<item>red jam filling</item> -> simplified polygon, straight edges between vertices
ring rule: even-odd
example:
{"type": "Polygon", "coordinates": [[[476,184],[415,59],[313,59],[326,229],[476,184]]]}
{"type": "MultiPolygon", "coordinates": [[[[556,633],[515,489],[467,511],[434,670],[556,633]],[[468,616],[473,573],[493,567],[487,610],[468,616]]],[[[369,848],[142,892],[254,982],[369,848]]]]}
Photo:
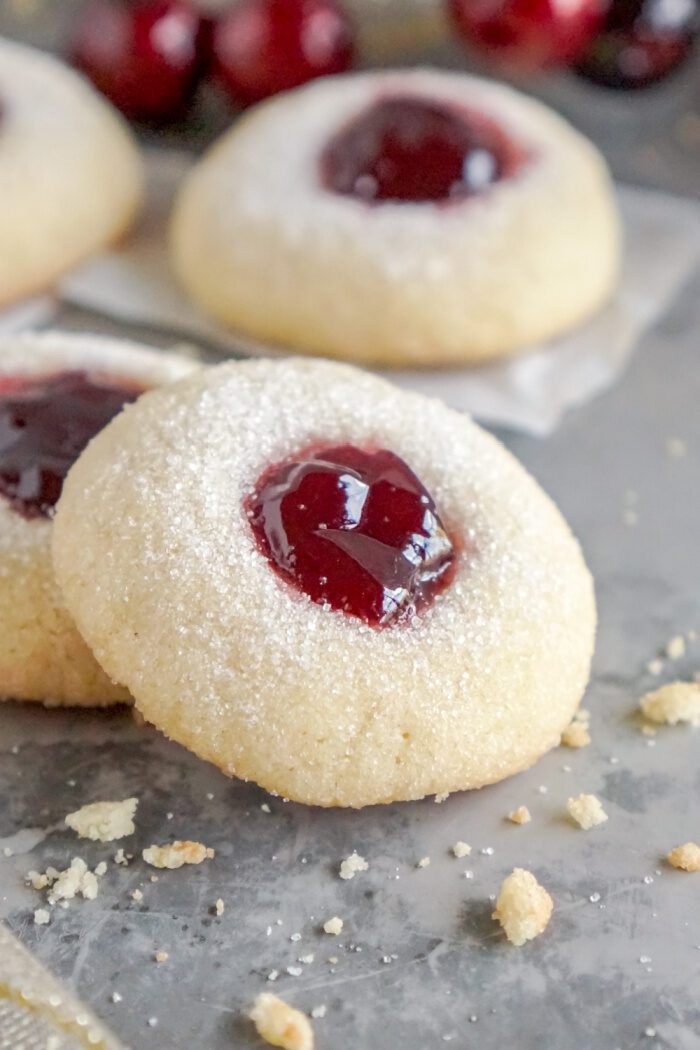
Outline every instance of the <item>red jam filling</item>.
{"type": "Polygon", "coordinates": [[[126,382],[80,371],[68,371],[40,377],[0,377],[0,492],[18,513],[29,519],[49,517],[60,496],[64,480],[70,468],[91,439],[129,402],[135,401],[144,390],[126,382]]]}
{"type": "Polygon", "coordinates": [[[338,194],[351,196],[367,202],[447,202],[464,199],[486,191],[490,186],[513,175],[525,160],[525,152],[513,142],[497,124],[485,117],[464,108],[417,97],[389,97],[377,101],[340,131],[327,145],[320,159],[321,181],[326,188],[338,194]]]}
{"type": "Polygon", "coordinates": [[[373,626],[384,626],[405,620],[428,605],[453,579],[457,550],[441,520],[432,497],[404,461],[389,450],[365,451],[350,445],[323,447],[272,467],[261,476],[246,508],[257,543],[280,576],[314,600],[358,618],[373,626]]]}

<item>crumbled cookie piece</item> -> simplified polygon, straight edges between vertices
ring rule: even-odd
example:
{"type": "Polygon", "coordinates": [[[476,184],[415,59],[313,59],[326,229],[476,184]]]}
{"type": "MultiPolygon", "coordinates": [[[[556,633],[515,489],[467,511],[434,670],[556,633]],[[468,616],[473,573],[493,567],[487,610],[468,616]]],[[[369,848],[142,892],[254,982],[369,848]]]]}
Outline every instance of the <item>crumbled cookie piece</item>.
{"type": "Polygon", "coordinates": [[[534,875],[525,869],[515,868],[511,874],[503,881],[492,917],[500,923],[509,941],[516,946],[520,946],[541,934],[549,923],[553,908],[553,903],[549,894],[538,882],[534,875]]]}
{"type": "Polygon", "coordinates": [[[215,856],[215,851],[198,842],[177,840],[171,844],[161,845],[153,845],[143,850],[142,856],[147,863],[157,868],[177,869],[187,864],[198,864],[215,856]]]}
{"type": "Polygon", "coordinates": [[[465,842],[460,840],[455,843],[452,847],[452,852],[456,858],[460,859],[470,854],[471,852],[471,846],[465,842]]]}
{"type": "Polygon", "coordinates": [[[434,800],[435,804],[441,804],[445,802],[450,796],[450,792],[444,792],[435,795],[434,800]]]}
{"type": "Polygon", "coordinates": [[[696,872],[700,871],[700,846],[693,842],[688,842],[671,850],[667,856],[668,862],[675,868],[690,872],[696,872]]]}
{"type": "Polygon", "coordinates": [[[126,837],[134,833],[135,827],[133,819],[139,801],[135,797],[119,801],[102,801],[89,804],[65,816],[65,824],[82,838],[103,842],[109,842],[126,837]]]}
{"type": "Polygon", "coordinates": [[[586,722],[575,719],[570,725],[566,727],[561,736],[561,745],[573,748],[580,748],[591,744],[591,739],[588,726],[586,722]]]}
{"type": "Polygon", "coordinates": [[[594,794],[581,794],[578,796],[569,798],[567,802],[567,810],[572,819],[584,830],[588,830],[607,821],[608,817],[604,810],[600,801],[594,794]]]}
{"type": "Polygon", "coordinates": [[[315,1019],[321,1019],[325,1017],[327,1012],[327,1008],[325,1004],[321,1004],[312,1008],[311,1013],[311,1017],[315,1019]]]}
{"type": "MultiPolygon", "coordinates": [[[[98,892],[98,875],[90,870],[83,859],[75,857],[67,869],[60,871],[52,867],[47,868],[45,873],[41,874],[33,871],[29,872],[27,878],[35,889],[48,888],[47,899],[49,903],[53,905],[58,901],[69,901],[79,894],[86,899],[95,899],[98,892]]],[[[101,869],[98,874],[104,874],[101,869]]]]}
{"type": "Polygon", "coordinates": [[[419,868],[427,868],[430,864],[430,857],[426,856],[418,861],[416,866],[419,868]]]}
{"type": "Polygon", "coordinates": [[[325,921],[323,927],[325,933],[338,936],[342,932],[344,924],[343,920],[336,916],[335,916],[325,921]]]}
{"type": "Polygon", "coordinates": [[[346,880],[354,878],[355,874],[367,870],[369,866],[366,860],[355,851],[341,862],[339,873],[340,878],[346,880]]]}
{"type": "Polygon", "coordinates": [[[137,902],[143,901],[143,893],[140,889],[136,888],[131,893],[131,897],[137,902]]]}
{"type": "Polygon", "coordinates": [[[167,962],[169,958],[169,952],[162,950],[160,950],[154,953],[154,961],[159,964],[167,962]]]}
{"type": "Polygon", "coordinates": [[[674,725],[678,723],[687,723],[694,726],[700,726],[700,682],[675,681],[645,695],[640,701],[640,707],[645,717],[653,722],[674,725]]]}
{"type": "Polygon", "coordinates": [[[257,996],[254,1006],[249,1015],[262,1039],[271,1045],[288,1050],[313,1050],[314,1042],[313,1033],[309,1019],[306,1015],[270,993],[263,992],[257,996]]]}
{"type": "Polygon", "coordinates": [[[663,669],[663,664],[662,660],[658,658],[654,658],[646,663],[646,668],[649,674],[656,676],[660,675],[663,669]]]}
{"type": "Polygon", "coordinates": [[[50,921],[50,913],[47,909],[39,908],[34,911],[33,919],[35,925],[47,925],[50,921]]]}
{"type": "Polygon", "coordinates": [[[129,861],[125,853],[123,848],[119,848],[115,854],[113,859],[115,864],[122,866],[128,866],[129,861]]]}
{"type": "Polygon", "coordinates": [[[684,637],[680,634],[671,638],[667,644],[665,650],[665,655],[670,659],[680,659],[685,655],[686,649],[686,645],[684,637]]]}
{"type": "Polygon", "coordinates": [[[521,825],[530,822],[532,818],[529,809],[525,806],[521,806],[509,813],[507,818],[510,822],[521,825]]]}
{"type": "Polygon", "coordinates": [[[223,915],[225,910],[225,904],[222,898],[218,898],[215,904],[215,914],[219,917],[223,915]]]}

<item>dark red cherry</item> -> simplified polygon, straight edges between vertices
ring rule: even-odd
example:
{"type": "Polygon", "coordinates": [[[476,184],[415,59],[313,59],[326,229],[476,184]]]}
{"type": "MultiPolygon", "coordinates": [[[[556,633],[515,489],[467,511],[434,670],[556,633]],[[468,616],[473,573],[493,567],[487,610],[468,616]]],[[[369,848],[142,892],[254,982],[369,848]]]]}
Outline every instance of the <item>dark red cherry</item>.
{"type": "Polygon", "coordinates": [[[387,97],[379,100],[339,131],[326,147],[320,159],[320,174],[323,185],[336,193],[354,196],[364,201],[443,202],[477,194],[517,171],[526,156],[495,123],[476,113],[421,97],[387,97]]]}
{"type": "Polygon", "coordinates": [[[602,22],[607,0],[500,0],[448,0],[449,11],[459,33],[469,45],[482,52],[491,60],[516,70],[527,71],[567,65],[576,59],[602,22]]]}
{"type": "Polygon", "coordinates": [[[129,402],[135,401],[143,389],[131,384],[79,371],[71,371],[43,377],[0,378],[0,494],[9,500],[14,509],[28,519],[48,517],[60,496],[64,480],[70,468],[91,439],[129,402]]]}
{"type": "Polygon", "coordinates": [[[697,30],[700,6],[697,0],[612,0],[604,26],[591,42],[578,63],[576,72],[582,77],[604,87],[621,90],[631,90],[647,87],[660,82],[679,68],[691,54],[697,30]]]}
{"type": "Polygon", "coordinates": [[[343,72],[351,67],[354,51],[353,32],[348,19],[336,0],[242,0],[214,26],[212,41],[214,68],[221,82],[237,105],[250,105],[276,93],[293,88],[321,76],[343,72]]]}
{"type": "Polygon", "coordinates": [[[143,121],[163,122],[179,117],[191,100],[201,71],[204,27],[203,18],[194,6],[184,0],[89,0],[79,19],[74,48],[74,62],[114,104],[129,117],[143,121]]]}
{"type": "Polygon", "coordinates": [[[262,475],[246,507],[257,543],[281,577],[319,603],[355,616],[374,626],[391,624],[405,619],[428,604],[452,580],[457,550],[440,518],[433,499],[405,462],[389,450],[365,451],[350,445],[319,449],[273,467],[262,475]]]}

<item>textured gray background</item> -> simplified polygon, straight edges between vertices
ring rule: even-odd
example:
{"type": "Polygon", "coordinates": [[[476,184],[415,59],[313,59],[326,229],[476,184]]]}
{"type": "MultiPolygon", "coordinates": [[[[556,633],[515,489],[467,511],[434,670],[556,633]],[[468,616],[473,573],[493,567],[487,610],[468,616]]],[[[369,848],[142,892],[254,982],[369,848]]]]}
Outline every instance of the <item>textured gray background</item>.
{"type": "MultiPolygon", "coordinates": [[[[700,836],[700,731],[662,728],[652,743],[642,736],[635,709],[639,695],[656,683],[644,668],[674,633],[700,628],[698,456],[700,452],[700,275],[696,275],[665,320],[646,337],[619,387],[569,415],[557,433],[545,441],[502,435],[553,496],[581,538],[597,581],[601,623],[593,679],[586,702],[592,713],[593,746],[579,751],[557,749],[526,774],[478,793],[355,812],[326,812],[270,799],[271,815],[260,810],[267,797],[255,787],[232,782],[150,730],[137,728],[127,713],[75,714],[5,705],[0,711],[0,915],[54,971],[72,984],[133,1048],[252,1048],[259,1045],[241,1012],[260,989],[269,988],[305,1009],[326,1003],[327,1017],[315,1023],[319,1049],[423,1050],[444,1045],[482,1050],[700,1048],[700,877],[668,869],[662,857],[675,844],[700,836]],[[34,927],[31,917],[41,896],[22,884],[27,869],[64,865],[77,853],[93,865],[114,855],[114,846],[80,842],[60,827],[65,813],[90,800],[133,795],[141,799],[132,851],[175,837],[196,837],[217,849],[216,859],[198,868],[164,873],[155,885],[140,860],[125,869],[110,864],[97,900],[57,910],[49,927],[34,927]],[[531,868],[552,893],[556,910],[545,936],[519,950],[507,945],[489,916],[501,878],[515,865],[531,868]],[[611,820],[588,834],[573,828],[562,815],[568,795],[592,790],[602,798],[611,820]],[[348,883],[336,878],[338,863],[355,847],[368,859],[371,868],[348,883]],[[311,951],[316,956],[299,977],[265,978],[311,951]],[[503,815],[520,803],[530,806],[534,822],[522,828],[505,823],[503,815]],[[345,932],[337,940],[319,933],[319,924],[333,913],[345,918],[345,932]],[[670,459],[664,446],[671,435],[689,443],[685,459],[670,459]],[[459,862],[447,852],[457,838],[472,843],[473,855],[459,862]],[[638,492],[636,525],[625,524],[626,491],[638,492]],[[227,903],[223,918],[210,914],[218,896],[227,903]],[[171,954],[159,967],[151,957],[160,948],[171,954]],[[414,866],[425,854],[433,861],[426,870],[414,866]],[[140,904],[129,895],[136,886],[144,891],[140,904]]],[[[695,194],[700,188],[698,117],[663,100],[641,103],[634,117],[626,103],[611,102],[606,113],[564,86],[561,97],[603,140],[619,174],[695,194]]],[[[665,667],[661,680],[691,676],[700,666],[698,641],[683,659],[665,667]]],[[[71,312],[65,324],[116,330],[99,320],[71,312]]],[[[167,336],[134,331],[164,344],[167,336]]]]}

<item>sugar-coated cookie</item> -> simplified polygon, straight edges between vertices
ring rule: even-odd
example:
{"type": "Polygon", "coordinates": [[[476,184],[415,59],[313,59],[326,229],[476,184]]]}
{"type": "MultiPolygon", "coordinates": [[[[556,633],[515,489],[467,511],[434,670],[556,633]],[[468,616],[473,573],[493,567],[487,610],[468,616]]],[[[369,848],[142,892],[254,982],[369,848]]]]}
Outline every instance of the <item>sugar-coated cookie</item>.
{"type": "Polygon", "coordinates": [[[106,672],[129,687],[142,714],[164,732],[224,770],[292,799],[324,806],[359,806],[477,787],[525,768],[558,742],[587,685],[596,614],[591,580],[576,542],[553,503],[503,446],[464,416],[346,365],[290,359],[225,364],[143,397],[100,433],[69,473],[54,524],[54,565],[68,607],[106,672]]]}
{"type": "Polygon", "coordinates": [[[119,237],[129,226],[142,197],[142,167],[137,148],[123,120],[86,80],[53,57],[38,50],[0,39],[0,306],[46,288],[79,261],[119,237]]]}
{"type": "Polygon", "coordinates": [[[374,364],[427,366],[482,362],[551,339],[589,317],[611,295],[618,271],[620,244],[619,222],[606,165],[595,147],[547,107],[502,85],[456,73],[406,69],[322,80],[261,105],[233,127],[195,168],[179,193],[171,233],[173,263],[183,285],[202,308],[220,321],[256,339],[304,352],[374,364]]]}
{"type": "Polygon", "coordinates": [[[66,611],[53,575],[50,552],[53,512],[68,468],[92,436],[121,409],[124,402],[136,399],[144,390],[189,374],[196,366],[188,359],[108,338],[60,333],[11,337],[0,340],[0,698],[36,700],[55,705],[99,706],[129,700],[127,691],[110,680],[99,667],[66,611]]]}

